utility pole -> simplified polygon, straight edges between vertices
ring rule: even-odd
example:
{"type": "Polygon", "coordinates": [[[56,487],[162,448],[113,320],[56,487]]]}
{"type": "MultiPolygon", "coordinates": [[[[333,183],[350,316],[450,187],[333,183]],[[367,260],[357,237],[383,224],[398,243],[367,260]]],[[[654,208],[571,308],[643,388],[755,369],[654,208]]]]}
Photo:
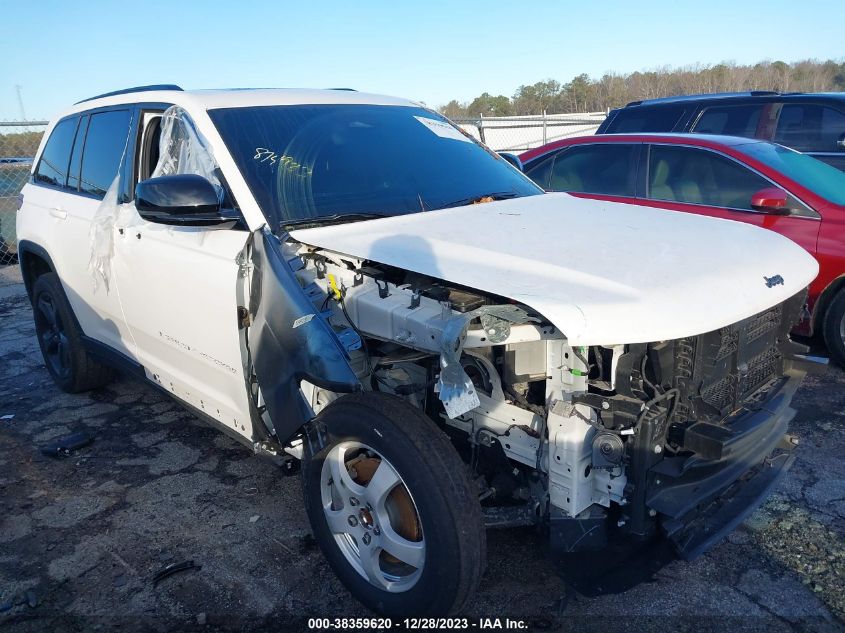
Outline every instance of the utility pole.
{"type": "Polygon", "coordinates": [[[20,112],[22,121],[26,121],[26,117],[24,107],[22,96],[22,85],[15,85],[20,112]]]}

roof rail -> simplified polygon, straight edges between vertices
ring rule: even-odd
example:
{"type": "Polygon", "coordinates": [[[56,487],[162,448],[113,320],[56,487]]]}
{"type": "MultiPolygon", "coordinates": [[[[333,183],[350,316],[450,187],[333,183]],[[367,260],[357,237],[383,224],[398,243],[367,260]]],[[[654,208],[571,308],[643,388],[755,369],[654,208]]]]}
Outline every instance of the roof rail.
{"type": "Polygon", "coordinates": [[[357,89],[345,87],[337,87],[333,88],[329,88],[329,90],[342,91],[348,91],[357,92],[357,89]]]}
{"type": "Polygon", "coordinates": [[[109,92],[87,98],[75,103],[77,104],[101,98],[119,95],[139,92],[158,91],[182,91],[183,89],[177,85],[171,84],[157,84],[153,85],[149,85],[133,87],[109,92]]]}
{"type": "Polygon", "coordinates": [[[753,90],[755,91],[739,92],[713,93],[706,93],[686,95],[681,95],[640,100],[634,101],[627,103],[625,107],[647,104],[667,103],[680,102],[688,100],[705,99],[711,98],[714,99],[736,97],[742,97],[773,96],[780,95],[777,91],[753,90]]]}

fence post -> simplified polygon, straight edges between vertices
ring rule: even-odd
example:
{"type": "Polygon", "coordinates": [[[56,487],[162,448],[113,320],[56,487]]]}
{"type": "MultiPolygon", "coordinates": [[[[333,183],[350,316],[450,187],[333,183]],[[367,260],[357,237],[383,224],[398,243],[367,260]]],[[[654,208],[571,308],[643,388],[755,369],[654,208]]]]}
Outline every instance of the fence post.
{"type": "Polygon", "coordinates": [[[542,114],[543,114],[542,137],[542,143],[544,146],[547,142],[547,127],[546,114],[546,110],[544,109],[542,114]]]}
{"type": "Polygon", "coordinates": [[[481,142],[486,144],[484,129],[483,113],[480,113],[479,118],[478,126],[479,134],[481,142]]]}

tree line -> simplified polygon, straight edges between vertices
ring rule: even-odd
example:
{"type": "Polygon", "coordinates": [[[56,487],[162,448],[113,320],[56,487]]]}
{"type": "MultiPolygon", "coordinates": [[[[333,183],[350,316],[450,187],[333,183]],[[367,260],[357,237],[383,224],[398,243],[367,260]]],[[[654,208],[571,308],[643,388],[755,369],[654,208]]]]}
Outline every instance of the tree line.
{"type": "Polygon", "coordinates": [[[43,131],[27,131],[25,132],[14,132],[7,134],[0,134],[0,158],[13,157],[34,157],[43,135],[43,131]]]}
{"type": "Polygon", "coordinates": [[[845,61],[804,60],[798,62],[766,61],[751,65],[740,65],[730,62],[713,65],[697,65],[673,68],[667,66],[651,70],[626,74],[606,73],[599,79],[593,79],[586,74],[580,74],[566,84],[550,79],[530,85],[519,86],[512,97],[485,92],[470,102],[463,103],[453,100],[438,109],[449,118],[525,115],[596,112],[622,106],[631,101],[688,94],[770,90],[780,92],[800,92],[845,91],[845,61]]]}

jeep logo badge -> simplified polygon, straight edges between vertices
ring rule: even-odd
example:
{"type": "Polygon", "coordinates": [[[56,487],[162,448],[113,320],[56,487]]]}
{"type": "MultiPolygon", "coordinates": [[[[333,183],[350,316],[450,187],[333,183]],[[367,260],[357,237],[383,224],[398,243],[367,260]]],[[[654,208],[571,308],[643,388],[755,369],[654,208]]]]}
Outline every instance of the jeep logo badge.
{"type": "Polygon", "coordinates": [[[768,288],[771,288],[778,285],[784,285],[784,280],[781,275],[776,275],[771,277],[764,277],[764,279],[768,288]]]}

